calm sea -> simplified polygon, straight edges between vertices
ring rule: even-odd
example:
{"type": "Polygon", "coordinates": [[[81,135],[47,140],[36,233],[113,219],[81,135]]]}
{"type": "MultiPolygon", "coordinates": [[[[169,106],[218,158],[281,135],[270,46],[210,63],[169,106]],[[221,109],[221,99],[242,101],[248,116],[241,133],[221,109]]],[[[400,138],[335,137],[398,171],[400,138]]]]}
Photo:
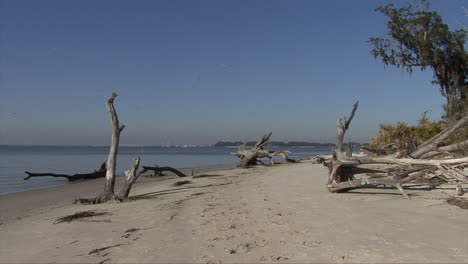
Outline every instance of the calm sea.
{"type": "MultiPolygon", "coordinates": [[[[109,147],[72,146],[0,146],[0,194],[19,192],[28,190],[61,185],[69,183],[66,179],[62,178],[47,177],[24,180],[25,175],[24,171],[37,172],[48,172],[70,174],[91,172],[99,167],[100,163],[106,159],[109,151],[109,147]]],[[[117,175],[123,175],[123,171],[130,168],[135,157],[141,157],[141,165],[150,166],[170,166],[180,169],[203,168],[210,168],[232,166],[238,164],[238,158],[228,154],[237,149],[231,148],[224,148],[198,147],[188,148],[166,147],[120,147],[117,163],[117,175]]],[[[290,158],[295,159],[331,153],[330,147],[318,147],[316,148],[281,148],[291,150],[290,158]]],[[[276,148],[267,148],[272,151],[276,148]]]]}

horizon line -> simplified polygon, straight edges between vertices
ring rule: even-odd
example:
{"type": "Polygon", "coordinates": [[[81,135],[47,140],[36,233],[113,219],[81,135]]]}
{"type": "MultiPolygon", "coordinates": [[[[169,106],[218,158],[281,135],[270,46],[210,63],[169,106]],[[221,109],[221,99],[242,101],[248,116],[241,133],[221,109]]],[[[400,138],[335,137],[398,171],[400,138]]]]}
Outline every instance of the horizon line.
{"type": "MultiPolygon", "coordinates": [[[[65,144],[55,144],[57,145],[51,144],[0,144],[0,147],[110,147],[110,145],[91,145],[85,144],[81,145],[65,144]]],[[[182,144],[164,145],[166,146],[160,145],[145,145],[129,144],[119,145],[119,147],[218,147],[213,144],[182,144]]],[[[324,143],[318,142],[296,141],[291,141],[287,142],[283,142],[281,143],[297,142],[313,144],[324,145],[335,145],[335,143],[329,142],[324,143]]],[[[350,143],[365,144],[369,144],[369,142],[354,142],[354,141],[350,143]]],[[[221,142],[227,142],[232,143],[238,141],[218,141],[221,142]]],[[[280,140],[275,142],[281,142],[280,140]]],[[[300,144],[296,146],[301,146],[300,144]]],[[[221,146],[224,147],[226,146],[221,146]]],[[[294,146],[289,146],[292,147],[294,146]]]]}

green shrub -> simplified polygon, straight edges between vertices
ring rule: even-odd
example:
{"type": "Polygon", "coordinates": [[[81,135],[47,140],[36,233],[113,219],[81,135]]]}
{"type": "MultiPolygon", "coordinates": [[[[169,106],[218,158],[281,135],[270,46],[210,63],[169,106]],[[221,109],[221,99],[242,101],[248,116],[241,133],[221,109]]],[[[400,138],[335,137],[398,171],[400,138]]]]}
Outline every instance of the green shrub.
{"type": "Polygon", "coordinates": [[[397,150],[403,150],[405,149],[411,152],[413,150],[418,146],[431,138],[443,130],[445,126],[445,121],[429,121],[426,116],[426,113],[423,113],[422,117],[415,126],[411,126],[403,122],[399,122],[395,125],[380,124],[380,130],[378,136],[372,139],[368,147],[375,149],[390,145],[394,145],[397,150]]]}

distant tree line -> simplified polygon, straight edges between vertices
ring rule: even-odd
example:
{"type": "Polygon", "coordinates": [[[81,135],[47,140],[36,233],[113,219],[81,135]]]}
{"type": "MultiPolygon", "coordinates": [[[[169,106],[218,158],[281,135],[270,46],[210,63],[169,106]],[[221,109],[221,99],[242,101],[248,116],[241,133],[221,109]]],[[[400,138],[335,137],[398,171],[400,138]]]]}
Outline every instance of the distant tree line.
{"type": "MultiPolygon", "coordinates": [[[[330,147],[334,146],[334,143],[320,143],[308,142],[296,141],[284,142],[276,141],[272,141],[268,143],[268,146],[279,147],[330,147]]],[[[213,145],[215,147],[227,147],[238,146],[244,144],[247,146],[254,146],[256,143],[256,141],[250,141],[243,143],[245,142],[237,141],[232,142],[226,141],[220,141],[213,145]]],[[[362,144],[354,142],[350,142],[355,146],[359,146],[362,144]]]]}

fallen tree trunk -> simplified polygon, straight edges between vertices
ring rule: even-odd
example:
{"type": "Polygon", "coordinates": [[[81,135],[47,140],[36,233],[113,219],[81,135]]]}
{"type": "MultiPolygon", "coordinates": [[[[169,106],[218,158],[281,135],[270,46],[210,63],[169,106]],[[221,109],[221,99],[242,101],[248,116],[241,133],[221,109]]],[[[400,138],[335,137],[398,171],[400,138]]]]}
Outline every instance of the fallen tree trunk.
{"type": "Polygon", "coordinates": [[[258,159],[263,158],[269,158],[271,165],[275,164],[273,158],[273,157],[278,156],[282,157],[285,161],[291,163],[296,161],[289,158],[288,154],[291,152],[287,151],[276,151],[274,152],[266,150],[263,147],[268,141],[272,133],[273,132],[269,132],[262,137],[255,145],[252,149],[247,150],[245,145],[240,145],[238,151],[230,154],[240,158],[240,162],[239,166],[244,168],[258,164],[258,159]]]}
{"type": "Polygon", "coordinates": [[[46,176],[57,177],[61,177],[65,178],[69,181],[73,181],[83,179],[92,179],[101,178],[105,177],[106,173],[106,162],[104,161],[101,165],[99,169],[91,173],[77,174],[70,175],[66,174],[45,173],[34,173],[26,171],[25,172],[28,176],[24,178],[24,180],[28,180],[32,177],[42,177],[46,176]]]}

